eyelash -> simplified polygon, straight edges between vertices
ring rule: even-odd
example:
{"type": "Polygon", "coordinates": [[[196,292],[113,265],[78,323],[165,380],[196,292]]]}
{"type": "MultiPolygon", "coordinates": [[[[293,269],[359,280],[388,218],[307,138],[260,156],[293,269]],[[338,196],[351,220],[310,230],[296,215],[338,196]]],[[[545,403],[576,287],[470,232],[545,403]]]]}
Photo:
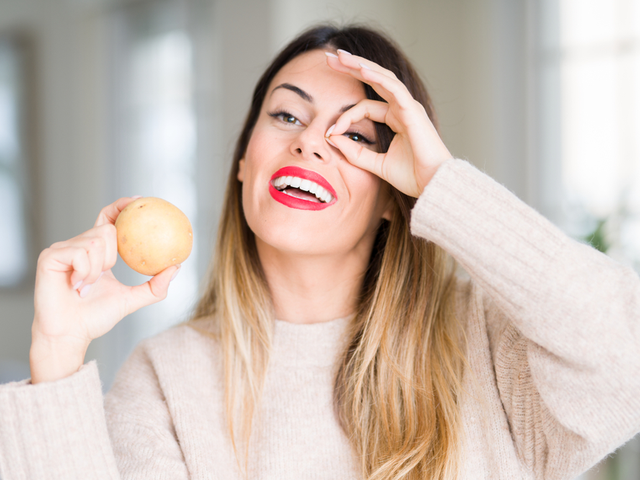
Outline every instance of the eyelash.
{"type": "Polygon", "coordinates": [[[292,122],[288,122],[284,120],[284,118],[289,117],[293,118],[294,119],[299,122],[299,121],[295,116],[290,114],[290,113],[280,110],[282,111],[277,111],[272,113],[268,113],[268,115],[272,117],[280,120],[284,123],[289,124],[293,124],[292,122]]]}
{"type": "MultiPolygon", "coordinates": [[[[272,112],[267,114],[271,117],[278,119],[286,124],[296,124],[294,123],[285,121],[285,118],[289,117],[299,122],[299,121],[294,115],[282,110],[272,112]]],[[[344,135],[348,137],[355,136],[360,137],[359,142],[369,145],[373,145],[373,142],[366,137],[358,131],[353,131],[349,132],[345,132],[344,135]]],[[[357,142],[359,141],[355,140],[353,140],[357,142]]]]}

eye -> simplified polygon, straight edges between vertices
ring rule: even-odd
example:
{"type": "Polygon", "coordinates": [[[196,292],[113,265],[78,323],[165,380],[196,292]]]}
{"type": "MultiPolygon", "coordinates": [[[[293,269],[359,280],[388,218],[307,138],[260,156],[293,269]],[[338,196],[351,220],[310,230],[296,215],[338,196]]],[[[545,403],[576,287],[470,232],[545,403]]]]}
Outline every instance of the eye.
{"type": "Polygon", "coordinates": [[[344,134],[347,138],[359,143],[363,143],[368,145],[372,145],[373,143],[367,138],[363,135],[357,132],[348,132],[344,134]]]}
{"type": "Polygon", "coordinates": [[[281,114],[280,116],[282,120],[286,123],[297,124],[295,123],[300,123],[293,115],[285,114],[281,114]]]}
{"type": "Polygon", "coordinates": [[[269,117],[270,116],[279,120],[283,122],[284,123],[295,125],[302,125],[302,123],[294,116],[284,111],[276,111],[278,112],[269,113],[269,117]]]}

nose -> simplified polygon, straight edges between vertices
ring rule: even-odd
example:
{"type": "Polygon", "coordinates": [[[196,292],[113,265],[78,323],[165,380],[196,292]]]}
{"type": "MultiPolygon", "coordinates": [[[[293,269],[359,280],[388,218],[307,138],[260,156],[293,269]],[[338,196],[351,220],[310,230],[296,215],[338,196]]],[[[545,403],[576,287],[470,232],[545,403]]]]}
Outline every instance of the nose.
{"type": "Polygon", "coordinates": [[[313,122],[302,130],[294,139],[291,144],[291,153],[295,156],[300,156],[307,160],[315,160],[328,161],[331,153],[330,148],[324,137],[325,136],[326,128],[318,122],[313,122]]]}

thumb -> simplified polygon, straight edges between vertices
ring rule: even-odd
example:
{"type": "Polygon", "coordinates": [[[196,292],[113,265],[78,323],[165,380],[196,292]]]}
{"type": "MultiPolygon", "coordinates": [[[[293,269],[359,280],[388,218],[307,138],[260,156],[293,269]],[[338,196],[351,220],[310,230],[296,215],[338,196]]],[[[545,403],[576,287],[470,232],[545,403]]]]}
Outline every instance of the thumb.
{"type": "Polygon", "coordinates": [[[153,277],[148,281],[140,285],[132,287],[129,292],[128,310],[127,315],[141,308],[163,300],[167,296],[169,285],[178,273],[181,265],[176,265],[167,268],[153,277]]]}
{"type": "Polygon", "coordinates": [[[332,135],[326,140],[332,145],[338,149],[345,157],[349,162],[357,167],[370,172],[384,179],[382,167],[383,163],[384,155],[373,151],[342,135],[332,135]]]}

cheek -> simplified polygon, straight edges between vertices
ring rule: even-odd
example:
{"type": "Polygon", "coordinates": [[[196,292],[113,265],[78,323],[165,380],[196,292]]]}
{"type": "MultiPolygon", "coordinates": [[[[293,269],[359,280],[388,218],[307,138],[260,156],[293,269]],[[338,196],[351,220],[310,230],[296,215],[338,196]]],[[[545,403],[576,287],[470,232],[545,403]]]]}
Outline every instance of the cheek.
{"type": "Polygon", "coordinates": [[[353,200],[361,214],[369,216],[374,215],[377,208],[381,191],[382,182],[379,177],[360,169],[353,167],[356,171],[350,172],[349,179],[347,182],[347,187],[351,202],[353,200]]]}
{"type": "Polygon", "coordinates": [[[248,143],[244,158],[246,171],[251,171],[254,177],[260,174],[265,175],[267,170],[273,167],[273,162],[278,156],[282,154],[283,147],[282,142],[278,135],[271,134],[264,132],[257,125],[248,143]]]}
{"type": "Polygon", "coordinates": [[[261,160],[260,151],[264,151],[264,148],[260,144],[260,138],[258,138],[254,135],[249,142],[244,156],[240,163],[239,179],[243,182],[243,196],[247,197],[255,187],[255,183],[260,174],[261,160]]]}

